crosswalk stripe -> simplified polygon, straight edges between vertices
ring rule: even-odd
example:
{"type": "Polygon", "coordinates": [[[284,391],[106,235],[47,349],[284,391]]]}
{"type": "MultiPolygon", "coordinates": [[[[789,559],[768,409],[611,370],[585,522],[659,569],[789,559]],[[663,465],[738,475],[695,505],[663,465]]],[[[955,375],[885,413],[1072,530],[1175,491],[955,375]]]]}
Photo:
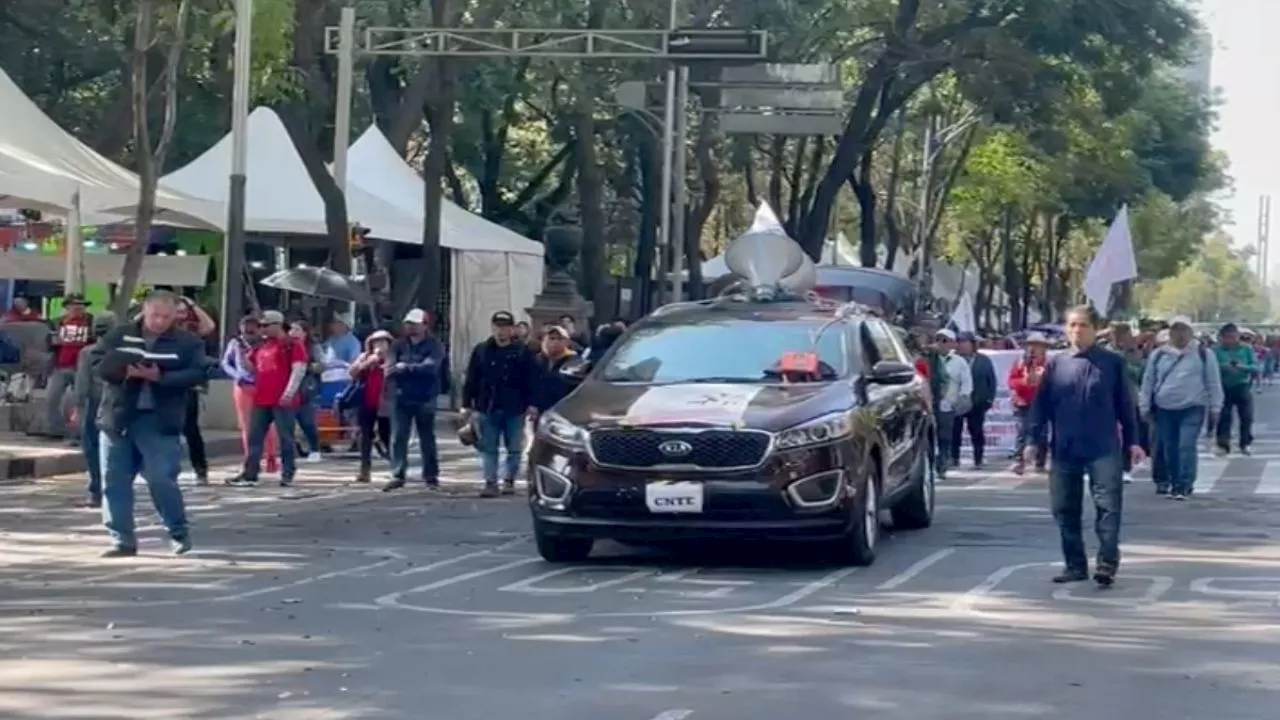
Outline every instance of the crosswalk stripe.
{"type": "Polygon", "coordinates": [[[1218,481],[1222,479],[1229,465],[1228,460],[1216,459],[1200,460],[1198,464],[1195,491],[1202,494],[1211,492],[1218,481]]]}
{"type": "Polygon", "coordinates": [[[1280,463],[1270,461],[1265,463],[1262,475],[1254,491],[1255,494],[1268,495],[1280,494],[1280,463]]]}

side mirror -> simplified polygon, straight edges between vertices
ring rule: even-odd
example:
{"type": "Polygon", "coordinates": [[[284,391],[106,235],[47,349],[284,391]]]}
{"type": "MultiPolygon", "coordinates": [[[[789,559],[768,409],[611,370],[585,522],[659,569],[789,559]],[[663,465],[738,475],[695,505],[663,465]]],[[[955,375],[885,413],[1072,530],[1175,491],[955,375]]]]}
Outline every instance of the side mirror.
{"type": "Polygon", "coordinates": [[[870,382],[883,385],[900,385],[909,383],[916,377],[916,369],[911,365],[895,361],[880,361],[874,365],[868,378],[870,382]]]}
{"type": "Polygon", "coordinates": [[[562,381],[571,386],[575,387],[583,382],[593,367],[593,363],[589,361],[580,361],[578,362],[571,362],[560,369],[559,373],[562,381]]]}

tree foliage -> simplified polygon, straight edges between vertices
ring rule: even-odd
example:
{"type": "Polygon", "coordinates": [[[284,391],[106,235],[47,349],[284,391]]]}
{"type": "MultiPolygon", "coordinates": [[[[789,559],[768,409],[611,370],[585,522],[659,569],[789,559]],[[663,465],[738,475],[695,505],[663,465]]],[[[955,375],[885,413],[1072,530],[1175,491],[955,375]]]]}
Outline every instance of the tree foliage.
{"type": "Polygon", "coordinates": [[[1174,275],[1151,285],[1144,290],[1149,297],[1144,306],[1154,313],[1163,316],[1186,315],[1199,322],[1263,322],[1272,319],[1269,294],[1262,286],[1250,266],[1250,252],[1234,252],[1225,236],[1215,236],[1205,243],[1197,255],[1174,275]]]}

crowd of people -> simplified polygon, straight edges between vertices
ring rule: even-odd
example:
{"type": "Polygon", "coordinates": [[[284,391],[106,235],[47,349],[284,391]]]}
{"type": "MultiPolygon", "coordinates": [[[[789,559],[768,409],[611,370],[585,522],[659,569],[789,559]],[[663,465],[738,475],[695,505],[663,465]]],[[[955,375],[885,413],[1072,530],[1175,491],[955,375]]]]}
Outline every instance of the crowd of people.
{"type": "MultiPolygon", "coordinates": [[[[1096,511],[1099,548],[1093,578],[1101,585],[1110,585],[1120,564],[1118,544],[1123,488],[1133,467],[1150,458],[1155,493],[1183,502],[1194,494],[1201,436],[1211,437],[1216,455],[1251,454],[1255,390],[1275,376],[1278,342],[1225,322],[1214,335],[1197,335],[1189,317],[1174,317],[1160,327],[1135,330],[1130,324],[1116,323],[1102,330],[1091,307],[1071,309],[1060,341],[1036,331],[1022,336],[1021,356],[1005,378],[1019,426],[1012,470],[1021,475],[1029,466],[1048,475],[1053,511],[1061,532],[1065,569],[1054,582],[1075,582],[1089,577],[1082,533],[1082,510],[1086,475],[1096,511]]],[[[985,343],[971,334],[944,329],[916,339],[917,369],[930,381],[938,429],[936,466],[940,477],[960,460],[959,446],[965,430],[970,433],[975,467],[984,462],[984,421],[996,397],[997,379],[991,359],[977,352],[985,343]]],[[[1007,340],[984,345],[1002,349],[1013,343],[1007,340]]]]}
{"type": "MultiPolygon", "coordinates": [[[[80,444],[87,466],[86,505],[100,509],[113,543],[106,556],[135,556],[133,481],[141,475],[170,537],[173,551],[181,555],[192,548],[179,480],[184,439],[197,485],[209,483],[209,465],[200,428],[200,395],[214,377],[231,379],[243,451],[241,470],[224,481],[232,487],[255,487],[265,471],[285,487],[295,482],[298,461],[317,462],[336,450],[323,442],[316,418],[320,410],[332,410],[359,460],[353,482],[372,483],[375,456],[387,461],[388,476],[383,491],[402,489],[409,482],[411,439],[416,434],[421,457],[420,480],[427,489],[440,488],[437,415],[439,397],[451,393],[448,345],[433,334],[434,318],[422,309],[411,309],[401,320],[358,334],[347,317],[336,315],[322,336],[306,321],[270,309],[241,319],[236,334],[220,349],[215,321],[192,300],[170,292],[152,292],[120,322],[110,312],[92,313],[84,296],[67,294],[49,335],[50,363],[47,374],[47,436],[80,444]],[[327,379],[342,377],[342,391],[331,402],[321,391],[327,379]]],[[[535,330],[505,310],[492,314],[490,336],[472,348],[461,378],[458,438],[477,449],[483,469],[482,498],[513,493],[524,452],[526,430],[539,414],[554,405],[570,388],[562,372],[583,356],[602,353],[624,332],[626,322],[616,318],[589,335],[578,331],[570,315],[535,330]]],[[[44,322],[25,300],[18,297],[0,322],[44,322]]]]}

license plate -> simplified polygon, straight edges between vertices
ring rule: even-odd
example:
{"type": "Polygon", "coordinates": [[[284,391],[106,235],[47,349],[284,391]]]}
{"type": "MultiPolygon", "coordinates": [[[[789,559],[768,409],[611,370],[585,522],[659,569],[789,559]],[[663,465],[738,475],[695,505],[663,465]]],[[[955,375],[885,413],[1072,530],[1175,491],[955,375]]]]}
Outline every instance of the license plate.
{"type": "Polygon", "coordinates": [[[704,495],[704,486],[697,482],[657,481],[646,484],[646,504],[651,513],[703,513],[704,495]]]}

